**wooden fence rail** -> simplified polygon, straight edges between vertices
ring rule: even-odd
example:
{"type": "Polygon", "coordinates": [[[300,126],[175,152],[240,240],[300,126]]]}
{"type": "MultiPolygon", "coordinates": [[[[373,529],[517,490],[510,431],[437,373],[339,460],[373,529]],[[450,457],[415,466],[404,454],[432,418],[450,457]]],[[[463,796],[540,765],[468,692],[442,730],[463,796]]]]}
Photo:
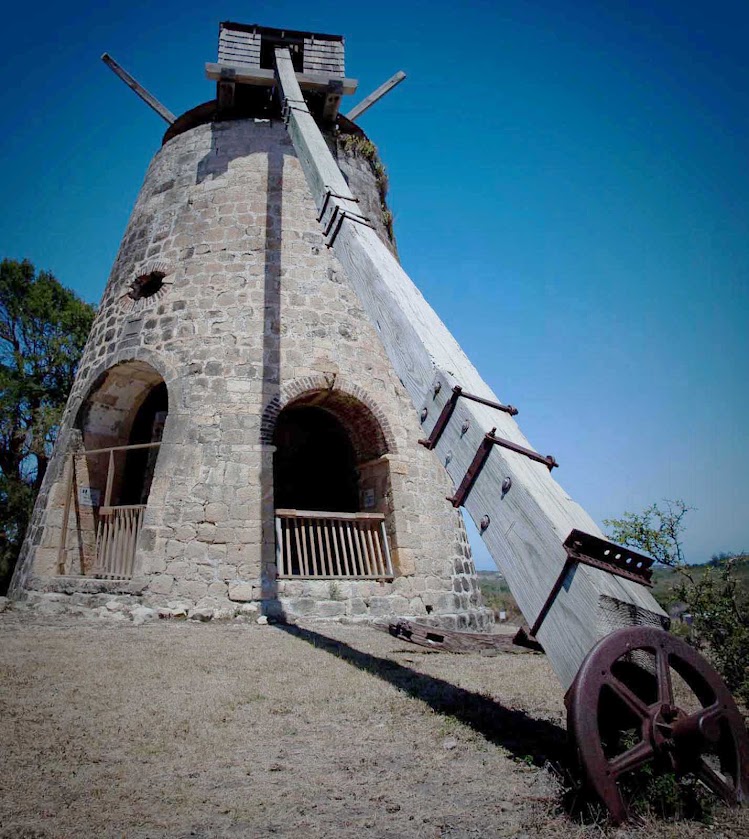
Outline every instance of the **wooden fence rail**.
{"type": "Polygon", "coordinates": [[[278,576],[284,578],[344,579],[389,579],[394,576],[383,513],[341,513],[276,509],[276,549],[278,576]]]}
{"type": "Polygon", "coordinates": [[[127,506],[100,507],[96,544],[96,559],[92,572],[92,576],[105,579],[130,579],[133,574],[137,541],[142,524],[146,505],[125,505],[127,506]]]}
{"type": "Polygon", "coordinates": [[[66,481],[64,509],[58,549],[58,574],[67,574],[67,552],[71,510],[77,488],[76,473],[76,460],[102,455],[108,456],[104,489],[104,497],[102,506],[92,505],[96,523],[96,558],[88,576],[110,579],[130,579],[133,574],[137,541],[142,525],[146,505],[111,505],[115,480],[115,453],[149,449],[160,449],[160,442],[153,442],[83,450],[71,453],[67,461],[68,476],[66,481]]]}

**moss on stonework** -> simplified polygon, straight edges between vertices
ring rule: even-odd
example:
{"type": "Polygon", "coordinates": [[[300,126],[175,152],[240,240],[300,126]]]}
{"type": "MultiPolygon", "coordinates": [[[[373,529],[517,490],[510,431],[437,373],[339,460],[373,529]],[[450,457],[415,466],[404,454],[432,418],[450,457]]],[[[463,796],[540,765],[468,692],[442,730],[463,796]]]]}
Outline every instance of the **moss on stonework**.
{"type": "Polygon", "coordinates": [[[373,142],[363,135],[348,134],[339,137],[339,148],[352,155],[368,161],[375,177],[380,200],[381,214],[381,219],[390,241],[395,244],[393,224],[393,215],[387,205],[388,177],[384,166],[379,156],[377,148],[373,142]]]}

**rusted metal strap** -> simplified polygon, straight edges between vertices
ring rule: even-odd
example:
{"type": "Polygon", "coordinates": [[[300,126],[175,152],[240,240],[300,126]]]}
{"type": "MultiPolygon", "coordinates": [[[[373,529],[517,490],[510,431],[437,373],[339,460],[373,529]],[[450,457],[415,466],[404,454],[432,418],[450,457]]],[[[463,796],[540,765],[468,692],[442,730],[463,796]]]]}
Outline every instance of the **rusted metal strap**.
{"type": "Polygon", "coordinates": [[[585,564],[643,585],[651,587],[653,559],[644,555],[574,528],[564,542],[567,557],[560,574],[530,630],[530,634],[535,637],[562,587],[570,569],[577,564],[585,564]]]}
{"type": "Polygon", "coordinates": [[[495,436],[496,427],[485,435],[477,451],[475,456],[454,496],[448,498],[455,508],[462,506],[480,473],[494,445],[497,445],[528,457],[536,462],[543,463],[550,471],[559,465],[552,455],[543,456],[534,451],[521,446],[509,440],[495,436]]]}
{"type": "Polygon", "coordinates": [[[317,221],[321,222],[325,214],[330,198],[336,198],[357,203],[360,202],[358,198],[338,194],[332,191],[330,187],[326,186],[322,206],[317,216],[317,221]]]}
{"type": "Polygon", "coordinates": [[[343,208],[337,203],[334,205],[326,226],[323,232],[325,239],[325,243],[328,248],[332,247],[345,219],[367,227],[373,228],[372,224],[366,217],[343,208]]]}
{"type": "Polygon", "coordinates": [[[511,405],[504,405],[464,391],[461,386],[455,385],[449,400],[445,404],[428,438],[417,441],[430,450],[434,448],[448,423],[461,397],[507,413],[513,416],[518,414],[518,409],[511,405]]]}

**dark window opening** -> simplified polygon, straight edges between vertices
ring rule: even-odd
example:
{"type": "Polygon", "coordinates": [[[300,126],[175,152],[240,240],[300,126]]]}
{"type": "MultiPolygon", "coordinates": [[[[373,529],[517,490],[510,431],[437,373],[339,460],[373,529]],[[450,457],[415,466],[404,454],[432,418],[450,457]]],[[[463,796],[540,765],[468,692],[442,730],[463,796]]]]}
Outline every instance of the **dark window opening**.
{"type": "Polygon", "coordinates": [[[296,73],[304,73],[303,41],[295,41],[290,39],[278,38],[273,38],[266,36],[262,36],[261,40],[260,63],[260,67],[266,69],[275,69],[275,49],[280,46],[287,47],[290,49],[293,66],[296,73]]]}
{"type": "MultiPolygon", "coordinates": [[[[126,457],[120,504],[126,505],[147,503],[155,468],[158,451],[157,447],[129,450],[126,457]]],[[[161,441],[168,410],[168,397],[165,382],[153,387],[138,410],[133,421],[128,444],[132,445],[148,443],[157,443],[161,441]]]]}
{"type": "Polygon", "coordinates": [[[359,506],[358,480],[355,452],[345,428],[333,415],[322,409],[314,407],[299,407],[285,409],[278,418],[274,438],[277,448],[274,458],[274,484],[275,504],[276,508],[337,512],[358,512],[359,506]]]}
{"type": "Polygon", "coordinates": [[[137,278],[132,284],[128,296],[134,300],[144,299],[152,296],[158,292],[163,286],[163,281],[166,275],[165,273],[158,271],[154,271],[137,278]]]}

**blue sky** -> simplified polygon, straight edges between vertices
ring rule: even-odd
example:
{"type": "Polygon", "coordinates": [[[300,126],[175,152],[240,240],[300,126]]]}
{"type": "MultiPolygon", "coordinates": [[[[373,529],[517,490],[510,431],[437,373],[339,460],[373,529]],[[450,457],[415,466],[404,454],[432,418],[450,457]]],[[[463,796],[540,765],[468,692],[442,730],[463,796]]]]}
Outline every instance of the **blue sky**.
{"type": "Polygon", "coordinates": [[[558,480],[598,520],[679,496],[693,506],[685,542],[689,560],[703,561],[716,551],[749,548],[749,450],[746,431],[749,405],[749,5],[743,2],[521,2],[343,4],[339,2],[136,3],[19,4],[5,13],[0,64],[5,81],[0,132],[4,196],[0,209],[0,255],[33,260],[94,303],[100,296],[150,157],[158,148],[165,125],[98,60],[107,50],[176,114],[214,96],[214,86],[204,78],[203,63],[215,59],[218,21],[228,19],[345,34],[348,75],[360,79],[362,96],[400,68],[409,78],[360,120],[387,163],[401,259],[408,271],[501,398],[520,407],[519,424],[536,447],[559,460],[558,480]]]}

